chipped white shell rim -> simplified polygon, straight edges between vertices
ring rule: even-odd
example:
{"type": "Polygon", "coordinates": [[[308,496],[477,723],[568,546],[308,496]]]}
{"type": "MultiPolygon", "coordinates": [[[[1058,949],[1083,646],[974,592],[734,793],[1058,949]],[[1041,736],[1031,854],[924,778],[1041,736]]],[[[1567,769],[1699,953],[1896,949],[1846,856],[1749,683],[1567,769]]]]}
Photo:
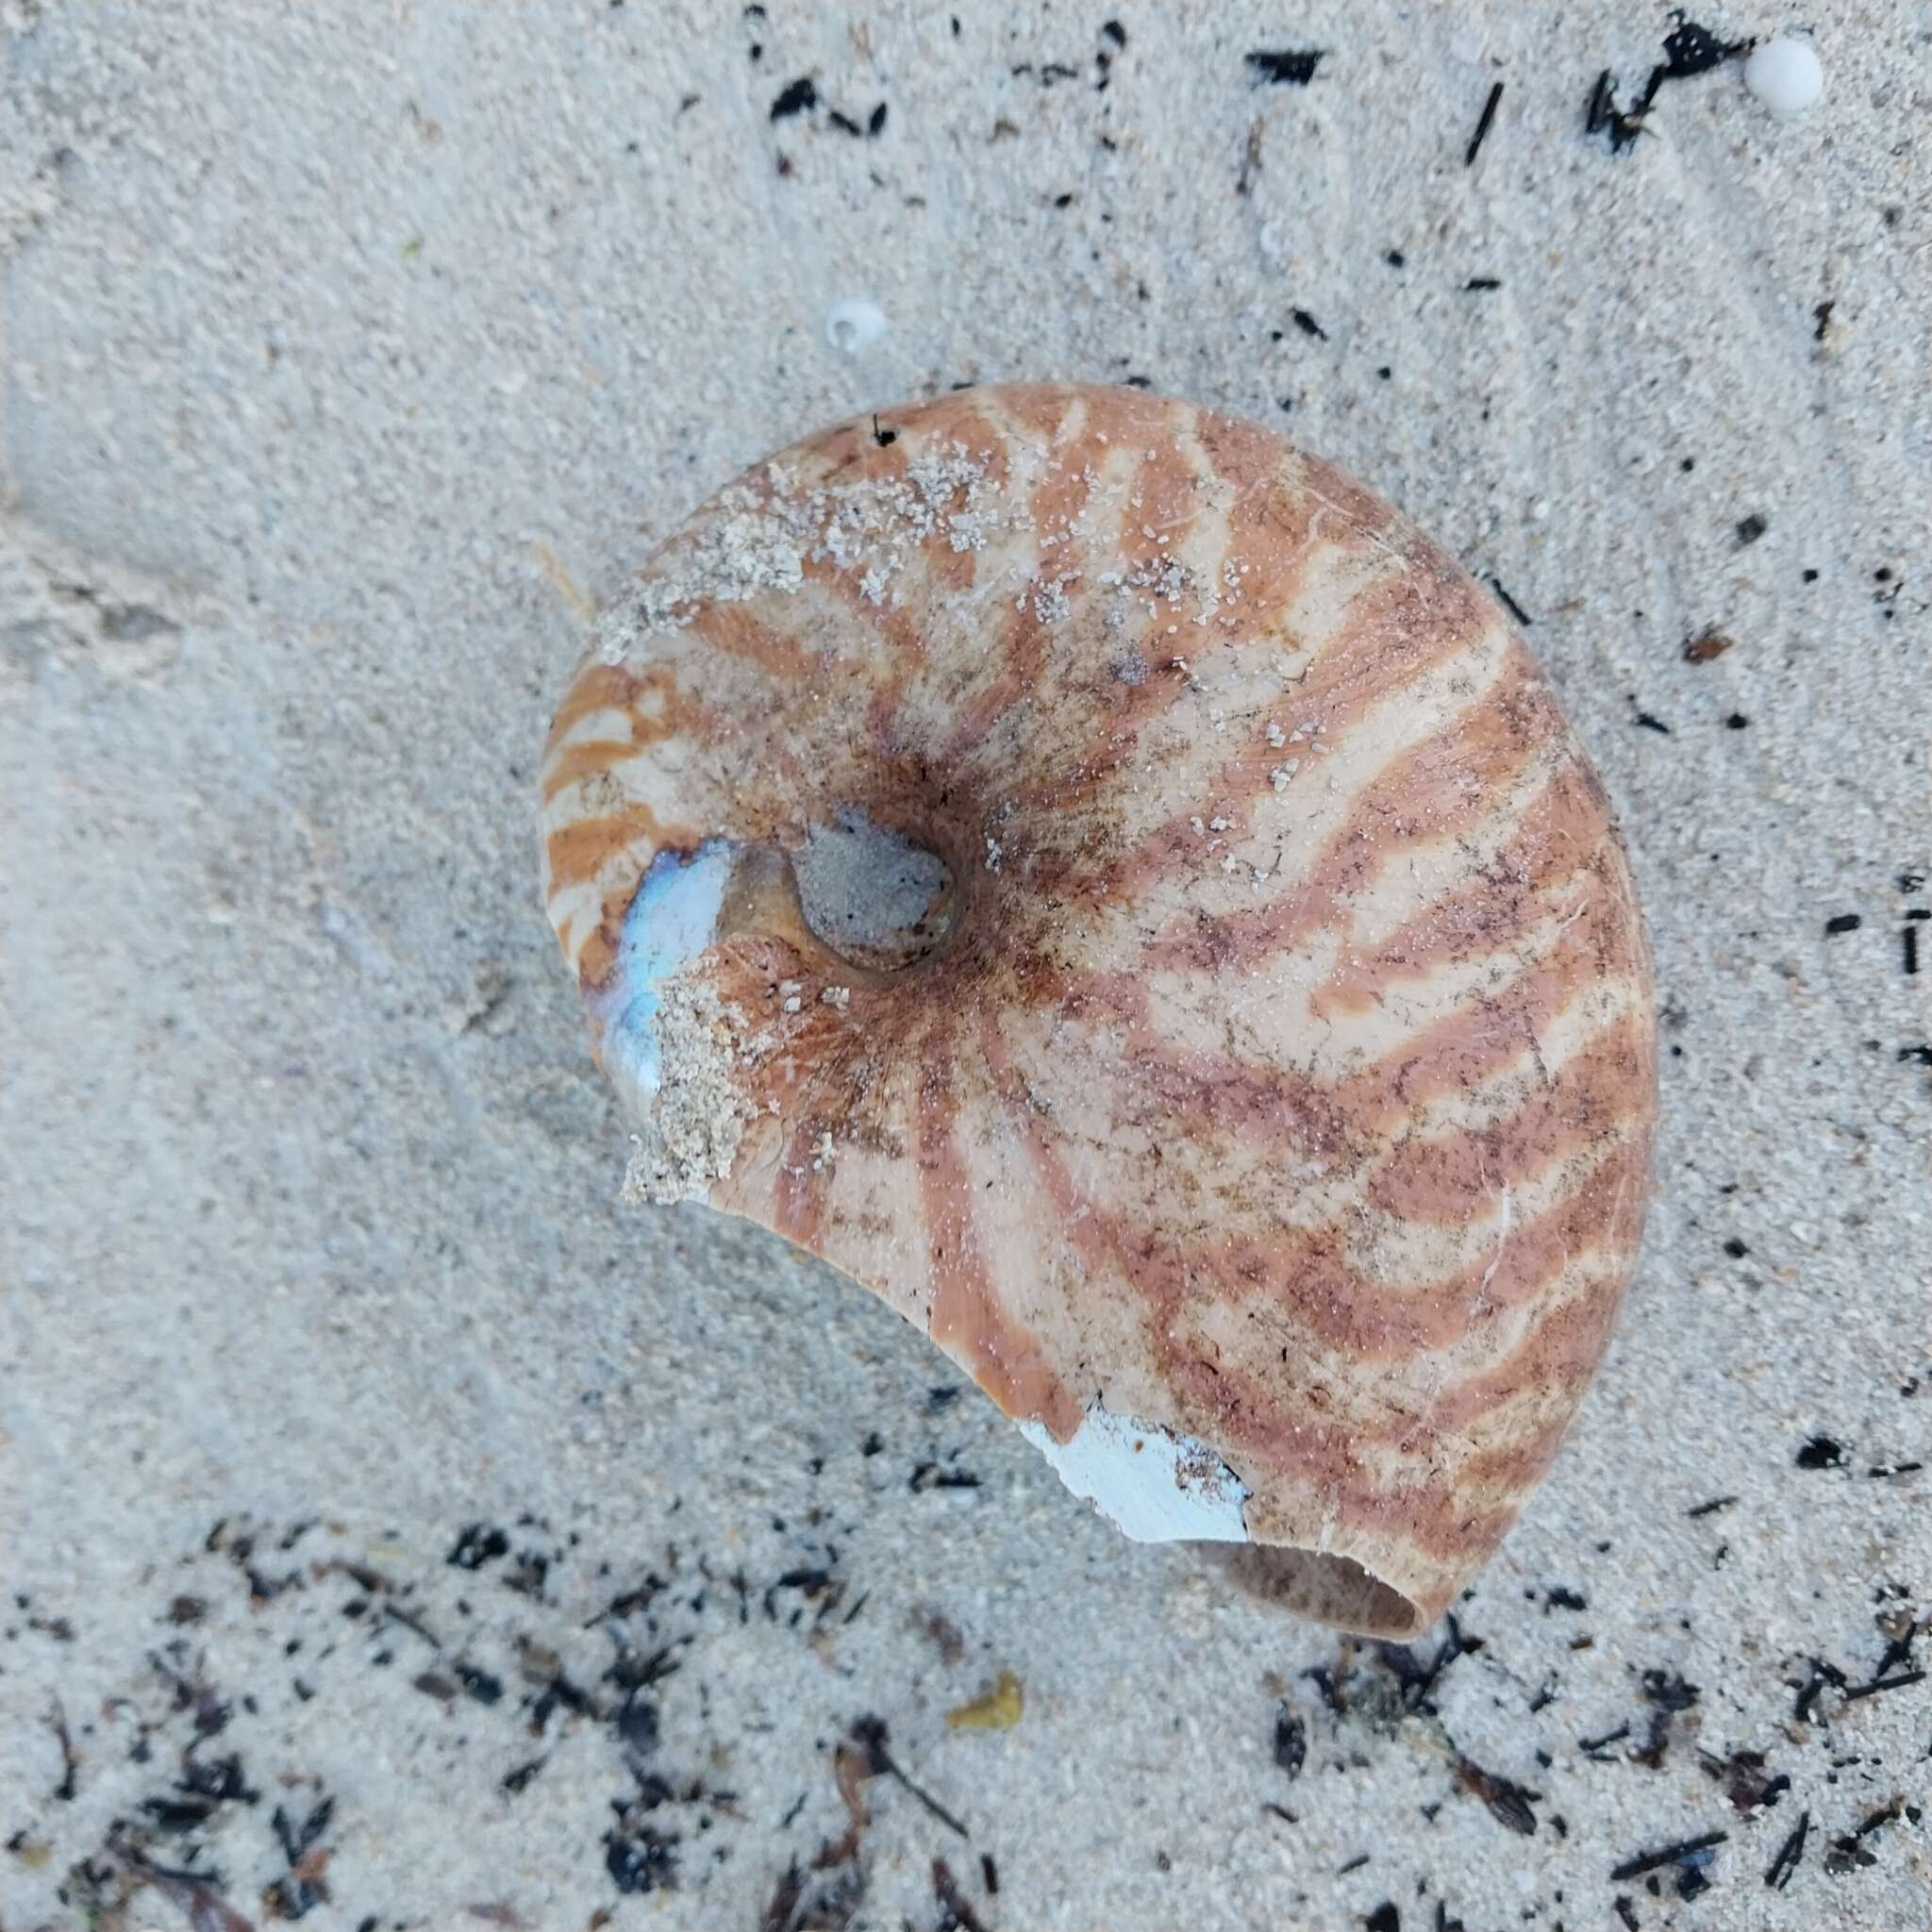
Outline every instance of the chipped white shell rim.
{"type": "Polygon", "coordinates": [[[1139,1542],[1247,1541],[1242,1506],[1252,1491],[1207,1443],[1167,1428],[1113,1413],[1097,1401],[1089,1407],[1073,1437],[1061,1443],[1038,1421],[1016,1420],[1020,1432],[1040,1450],[1072,1493],[1089,1501],[1126,1537],[1139,1542]]]}
{"type": "Polygon", "coordinates": [[[1355,1557],[1307,1543],[1257,1544],[1247,1529],[1244,1507],[1252,1492],[1237,1473],[1200,1439],[1110,1410],[1098,1401],[1089,1407],[1073,1437],[1061,1443],[1039,1422],[1015,1418],[1017,1430],[1041,1453],[1070,1492],[1089,1502],[1128,1540],[1145,1544],[1200,1544],[1208,1562],[1241,1591],[1303,1614],[1338,1614],[1363,1635],[1400,1640],[1420,1635],[1431,1620],[1411,1597],[1355,1557]]]}

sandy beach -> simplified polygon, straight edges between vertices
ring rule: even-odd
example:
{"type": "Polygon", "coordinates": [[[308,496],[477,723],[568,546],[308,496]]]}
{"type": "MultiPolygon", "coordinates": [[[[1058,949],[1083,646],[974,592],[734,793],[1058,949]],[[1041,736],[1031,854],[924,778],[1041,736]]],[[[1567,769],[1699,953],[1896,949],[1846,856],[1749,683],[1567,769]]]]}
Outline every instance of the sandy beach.
{"type": "Polygon", "coordinates": [[[12,1],[0,9],[0,1932],[516,1927],[965,1932],[1918,1932],[1932,1912],[1932,29],[1902,4],[1699,12],[1709,61],[1673,56],[1661,8],[872,6],[12,1]],[[1454,1616],[1410,1647],[1349,1642],[1241,1596],[1192,1552],[1123,1541],[923,1338],[836,1273],[743,1223],[619,1200],[628,1141],[539,900],[533,813],[539,748],[594,610],[704,497],[761,455],[837,419],[974,382],[1130,382],[1265,421],[1401,506],[1515,610],[1612,797],[1637,873],[1657,969],[1664,1106],[1645,1255],[1606,1363],[1551,1476],[1454,1616]],[[1817,52],[1823,98],[1782,117],[1744,83],[1745,44],[1788,29],[1817,52]]]}

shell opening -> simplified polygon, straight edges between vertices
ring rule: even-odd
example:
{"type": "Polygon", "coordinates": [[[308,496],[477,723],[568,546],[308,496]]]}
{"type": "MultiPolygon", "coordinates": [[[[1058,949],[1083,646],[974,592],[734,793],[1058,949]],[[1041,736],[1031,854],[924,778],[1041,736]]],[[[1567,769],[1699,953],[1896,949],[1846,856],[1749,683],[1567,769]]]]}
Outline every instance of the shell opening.
{"type": "Polygon", "coordinates": [[[813,937],[845,962],[865,971],[886,973],[901,970],[936,951],[951,937],[959,907],[952,870],[937,853],[877,823],[856,806],[841,805],[828,822],[808,824],[803,843],[791,856],[801,917],[813,937]]]}
{"type": "Polygon", "coordinates": [[[1293,1546],[1197,1544],[1201,1557],[1246,1592],[1265,1602],[1364,1636],[1403,1641],[1420,1635],[1435,1621],[1418,1604],[1374,1575],[1357,1560],[1338,1554],[1293,1546]]]}

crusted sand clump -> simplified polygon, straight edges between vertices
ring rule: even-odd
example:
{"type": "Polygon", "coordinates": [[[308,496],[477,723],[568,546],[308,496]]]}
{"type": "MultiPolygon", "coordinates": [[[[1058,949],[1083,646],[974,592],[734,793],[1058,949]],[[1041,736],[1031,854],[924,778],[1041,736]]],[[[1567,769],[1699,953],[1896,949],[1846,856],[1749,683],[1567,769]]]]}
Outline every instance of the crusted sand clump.
{"type": "Polygon", "coordinates": [[[746,1124],[756,1109],[745,1094],[741,1073],[758,1046],[741,1013],[721,1001],[714,988],[699,977],[678,976],[664,983],[656,1020],[660,1082],[634,1141],[622,1191],[625,1201],[666,1205],[688,1200],[708,1200],[711,1184],[729,1175],[746,1124]]]}
{"type": "Polygon", "coordinates": [[[804,489],[783,465],[768,463],[754,482],[733,484],[651,563],[597,625],[597,650],[604,662],[617,663],[651,635],[683,628],[706,604],[739,602],[769,592],[790,593],[803,586],[807,563],[826,561],[840,571],[858,573],[862,592],[874,604],[891,603],[893,582],[920,546],[941,531],[954,550],[979,549],[1007,522],[1001,493],[982,458],[958,444],[915,456],[903,474],[804,489]]]}

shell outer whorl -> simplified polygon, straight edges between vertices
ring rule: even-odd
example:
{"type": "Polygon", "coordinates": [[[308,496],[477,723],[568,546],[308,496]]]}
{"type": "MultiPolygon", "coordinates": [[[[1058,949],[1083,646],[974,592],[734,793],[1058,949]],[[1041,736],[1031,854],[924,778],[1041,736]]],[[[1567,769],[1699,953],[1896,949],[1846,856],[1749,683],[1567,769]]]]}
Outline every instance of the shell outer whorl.
{"type": "Polygon", "coordinates": [[[542,767],[541,838],[546,901],[606,1066],[639,1123],[638,1191],[748,1216],[835,1263],[920,1325],[1118,1518],[1162,1536],[1245,1536],[1229,1561],[1241,1578],[1307,1614],[1374,1634],[1414,1635],[1451,1603],[1540,1481],[1602,1352],[1636,1258],[1649,1187],[1657,1064],[1650,969],[1628,868],[1601,791],[1520,636],[1462,570],[1386,504],[1258,425],[1135,391],[1040,385],[963,391],[825,431],[746,473],[662,546],[610,611],[558,708],[542,767]],[[1199,1508],[1141,1508],[1150,1481],[1190,1490],[1199,1508]]]}

